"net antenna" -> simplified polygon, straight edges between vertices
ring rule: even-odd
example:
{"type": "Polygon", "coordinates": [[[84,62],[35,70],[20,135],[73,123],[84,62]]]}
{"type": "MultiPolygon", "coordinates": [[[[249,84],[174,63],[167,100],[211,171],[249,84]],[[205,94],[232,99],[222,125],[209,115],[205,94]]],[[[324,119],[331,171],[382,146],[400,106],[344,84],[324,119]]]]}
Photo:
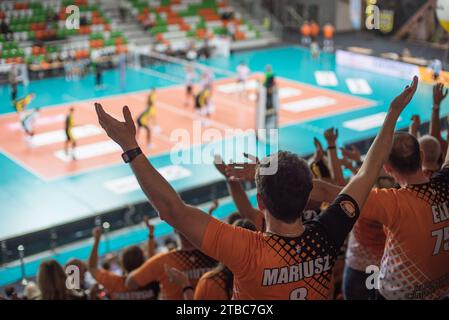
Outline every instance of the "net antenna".
{"type": "Polygon", "coordinates": [[[269,142],[273,138],[272,136],[273,130],[277,130],[279,126],[279,110],[280,106],[279,97],[278,87],[274,86],[272,95],[267,94],[267,89],[264,85],[260,83],[258,88],[259,96],[256,112],[256,121],[257,137],[260,141],[265,142],[269,142]]]}

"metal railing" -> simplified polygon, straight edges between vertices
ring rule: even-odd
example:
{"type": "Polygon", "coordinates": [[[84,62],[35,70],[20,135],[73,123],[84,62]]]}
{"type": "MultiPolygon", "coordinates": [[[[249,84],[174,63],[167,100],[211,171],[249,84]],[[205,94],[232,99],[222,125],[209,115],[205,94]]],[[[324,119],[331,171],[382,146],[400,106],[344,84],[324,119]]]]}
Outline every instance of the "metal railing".
{"type": "Polygon", "coordinates": [[[287,18],[285,22],[285,25],[289,27],[298,28],[303,24],[304,20],[304,19],[293,7],[289,6],[288,6],[285,11],[287,14],[287,18]]]}

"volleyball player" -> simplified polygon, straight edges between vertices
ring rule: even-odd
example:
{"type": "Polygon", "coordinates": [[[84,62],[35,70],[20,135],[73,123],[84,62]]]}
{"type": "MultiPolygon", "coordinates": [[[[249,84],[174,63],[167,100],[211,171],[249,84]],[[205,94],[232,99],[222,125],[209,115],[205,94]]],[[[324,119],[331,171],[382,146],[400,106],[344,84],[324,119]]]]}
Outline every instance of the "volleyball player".
{"type": "Polygon", "coordinates": [[[237,67],[237,84],[239,88],[238,89],[240,97],[245,96],[246,96],[246,85],[248,78],[250,74],[250,70],[246,63],[242,61],[237,67]]]}
{"type": "MultiPolygon", "coordinates": [[[[203,88],[195,97],[195,108],[197,115],[201,118],[205,116],[209,117],[210,115],[207,108],[208,102],[210,98],[210,92],[207,88],[203,88]]],[[[201,119],[202,124],[204,123],[201,119]]]]}
{"type": "Polygon", "coordinates": [[[15,108],[17,113],[20,115],[27,107],[35,97],[35,95],[36,94],[32,93],[25,96],[14,101],[13,104],[15,108]]]}
{"type": "Polygon", "coordinates": [[[69,112],[66,117],[65,124],[65,130],[66,138],[64,150],[67,157],[69,156],[69,151],[71,151],[71,154],[72,160],[76,160],[75,151],[76,146],[76,142],[75,138],[73,134],[74,120],[74,115],[75,109],[72,105],[72,107],[70,107],[69,112]]]}
{"type": "Polygon", "coordinates": [[[156,94],[156,90],[153,88],[149,96],[148,97],[146,109],[141,113],[137,119],[137,135],[139,138],[140,132],[142,128],[146,131],[146,141],[149,148],[152,148],[151,141],[151,134],[150,121],[155,121],[156,112],[155,105],[156,94]]]}
{"type": "Polygon", "coordinates": [[[190,100],[193,96],[194,83],[196,76],[193,66],[190,65],[186,67],[185,72],[186,93],[186,95],[185,106],[188,107],[189,106],[189,102],[190,100]]]}
{"type": "Polygon", "coordinates": [[[34,125],[41,109],[37,108],[28,112],[23,112],[21,115],[21,124],[24,131],[26,135],[26,138],[27,142],[31,143],[31,140],[34,135],[34,125]]]}
{"type": "Polygon", "coordinates": [[[206,116],[210,116],[213,112],[212,98],[214,82],[214,74],[212,70],[211,69],[207,69],[203,74],[202,79],[202,91],[203,91],[207,92],[207,96],[206,103],[204,107],[206,116]]]}

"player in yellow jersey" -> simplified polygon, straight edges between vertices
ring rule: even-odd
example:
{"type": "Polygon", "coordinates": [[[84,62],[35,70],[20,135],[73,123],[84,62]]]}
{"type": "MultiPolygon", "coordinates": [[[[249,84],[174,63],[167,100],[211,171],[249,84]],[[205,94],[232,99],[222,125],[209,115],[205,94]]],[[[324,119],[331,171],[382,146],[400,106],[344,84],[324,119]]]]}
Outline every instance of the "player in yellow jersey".
{"type": "Polygon", "coordinates": [[[159,126],[155,125],[156,117],[155,98],[156,100],[156,90],[153,88],[148,98],[147,105],[146,109],[141,113],[137,119],[137,136],[139,137],[141,127],[146,131],[147,135],[147,144],[151,149],[151,135],[150,120],[155,126],[155,131],[159,126]]]}
{"type": "Polygon", "coordinates": [[[195,97],[195,109],[198,115],[202,116],[204,115],[209,116],[209,111],[208,113],[207,107],[211,94],[209,89],[205,88],[204,87],[195,97]]]}
{"type": "Polygon", "coordinates": [[[18,114],[22,113],[35,97],[35,95],[36,94],[33,93],[29,94],[24,97],[14,100],[13,104],[18,114]]]}
{"type": "Polygon", "coordinates": [[[65,153],[68,157],[69,155],[69,149],[71,149],[71,155],[73,160],[77,160],[76,159],[75,155],[76,141],[73,134],[74,120],[74,112],[75,110],[73,106],[72,106],[69,111],[68,115],[66,116],[65,125],[66,140],[65,143],[65,153]]]}

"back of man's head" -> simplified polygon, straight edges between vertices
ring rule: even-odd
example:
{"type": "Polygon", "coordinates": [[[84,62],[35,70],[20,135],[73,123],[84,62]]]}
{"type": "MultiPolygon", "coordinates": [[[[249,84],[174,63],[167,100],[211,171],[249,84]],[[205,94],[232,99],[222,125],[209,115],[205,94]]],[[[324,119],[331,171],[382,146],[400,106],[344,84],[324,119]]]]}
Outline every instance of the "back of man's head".
{"type": "Polygon", "coordinates": [[[388,161],[388,165],[394,170],[400,174],[407,175],[413,174],[420,170],[421,166],[421,160],[420,147],[417,139],[412,135],[408,133],[404,132],[399,132],[394,134],[393,145],[388,161]]]}
{"type": "Polygon", "coordinates": [[[420,150],[421,149],[423,153],[423,160],[424,164],[429,165],[433,165],[438,166],[441,159],[441,146],[439,141],[434,137],[429,135],[425,135],[419,139],[420,150]]]}
{"type": "Polygon", "coordinates": [[[267,211],[275,218],[286,223],[293,223],[299,219],[309,199],[310,193],[313,187],[312,174],[306,161],[302,159],[297,155],[289,152],[281,151],[263,160],[258,167],[256,174],[256,179],[257,191],[267,211]],[[277,170],[275,174],[271,175],[263,175],[262,166],[268,166],[273,167],[275,161],[277,161],[277,170]]]}
{"type": "Polygon", "coordinates": [[[141,266],[144,262],[145,258],[143,252],[141,248],[137,246],[130,246],[125,249],[122,254],[122,259],[121,259],[123,269],[128,273],[129,273],[141,266]]]}

